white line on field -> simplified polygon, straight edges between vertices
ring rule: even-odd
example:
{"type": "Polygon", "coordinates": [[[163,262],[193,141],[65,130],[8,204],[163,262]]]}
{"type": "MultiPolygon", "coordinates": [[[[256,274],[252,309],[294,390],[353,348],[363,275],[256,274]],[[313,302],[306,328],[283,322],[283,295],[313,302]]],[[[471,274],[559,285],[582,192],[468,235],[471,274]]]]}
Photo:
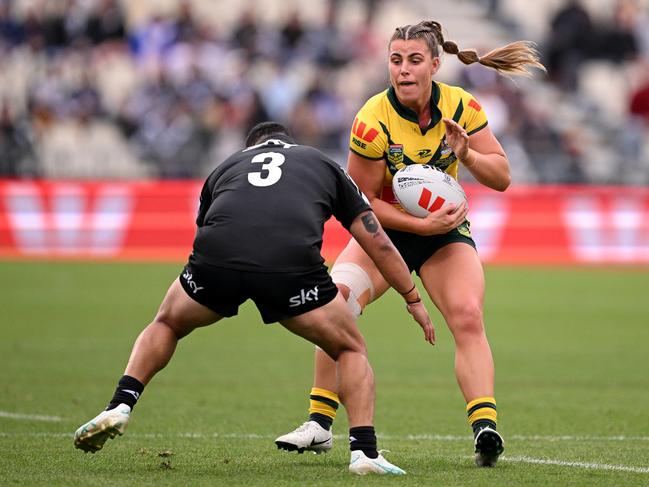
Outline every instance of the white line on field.
{"type": "MultiPolygon", "coordinates": [[[[615,442],[638,441],[649,441],[649,436],[626,436],[622,435],[610,436],[577,436],[563,435],[559,436],[521,435],[508,435],[505,440],[512,441],[547,441],[551,442],[574,441],[611,441],[615,442]]],[[[219,438],[242,439],[274,439],[276,435],[248,433],[222,433],[180,432],[176,434],[148,433],[132,433],[128,436],[152,438],[178,437],[183,438],[219,438]]],[[[433,441],[471,441],[474,437],[467,435],[438,435],[430,434],[408,435],[386,435],[378,434],[377,437],[382,440],[433,441]]],[[[10,433],[0,432],[0,437],[19,436],[54,437],[72,436],[72,433],[28,432],[18,432],[10,433]]],[[[0,416],[12,417],[21,416],[15,419],[39,419],[45,421],[63,421],[59,417],[43,416],[19,415],[13,413],[7,413],[0,411],[0,416]]],[[[337,434],[333,437],[339,440],[348,440],[348,435],[337,434]]]]}
{"type": "Polygon", "coordinates": [[[560,466],[599,470],[607,470],[640,473],[649,473],[649,467],[638,467],[618,465],[613,465],[593,463],[565,461],[561,460],[544,459],[540,459],[522,456],[520,457],[511,457],[503,456],[500,461],[534,464],[560,466]]]}
{"type": "MultiPolygon", "coordinates": [[[[562,435],[558,436],[542,435],[507,435],[505,440],[516,441],[548,441],[552,442],[557,441],[649,441],[649,436],[626,436],[622,435],[610,436],[602,436],[562,435]]],[[[420,434],[421,435],[406,435],[404,439],[411,440],[446,441],[460,441],[473,440],[472,436],[420,434]]],[[[378,434],[378,437],[388,439],[403,439],[403,437],[378,434]]],[[[344,435],[334,435],[337,437],[346,438],[344,435]]]]}
{"type": "Polygon", "coordinates": [[[55,416],[42,415],[32,414],[14,413],[5,411],[0,411],[0,417],[18,420],[44,421],[47,422],[58,422],[62,421],[62,418],[55,416]]]}
{"type": "MultiPolygon", "coordinates": [[[[635,473],[649,473],[649,467],[640,467],[621,465],[615,465],[536,458],[521,456],[515,457],[503,456],[500,461],[504,462],[536,464],[596,470],[630,472],[635,473]]],[[[209,434],[185,432],[174,435],[155,433],[133,433],[128,436],[144,438],[166,438],[174,436],[182,438],[220,438],[243,439],[270,439],[275,437],[271,435],[233,433],[222,434],[216,433],[209,434]]],[[[382,439],[403,440],[416,440],[449,441],[466,440],[470,437],[458,436],[411,435],[403,437],[386,435],[381,437],[382,439]]],[[[593,439],[619,441],[638,439],[645,441],[648,437],[624,437],[620,436],[608,437],[569,437],[565,436],[555,437],[517,436],[519,440],[529,439],[550,438],[550,441],[563,441],[576,438],[581,440],[588,438],[593,439]]],[[[12,433],[0,432],[0,437],[42,437],[71,438],[73,433],[39,433],[35,432],[29,433],[12,433]]],[[[334,435],[338,438],[347,438],[342,435],[334,435]]]]}
{"type": "MultiPolygon", "coordinates": [[[[640,467],[620,465],[614,465],[584,462],[578,462],[550,459],[545,459],[522,456],[513,457],[503,456],[500,461],[506,462],[536,464],[598,470],[630,472],[635,473],[649,473],[649,467],[640,467]]],[[[272,439],[275,435],[268,435],[237,433],[213,433],[212,434],[185,432],[176,434],[146,433],[133,433],[128,436],[144,438],[166,438],[170,437],[191,438],[219,438],[242,439],[272,439]]],[[[527,440],[568,441],[604,440],[615,441],[648,441],[649,437],[603,436],[535,436],[513,435],[508,439],[527,440]]],[[[408,435],[404,436],[378,435],[382,439],[419,441],[423,440],[434,441],[465,441],[472,437],[466,436],[438,435],[408,435]]],[[[0,437],[34,437],[71,438],[73,433],[21,432],[9,433],[0,431],[0,437]]],[[[346,435],[334,435],[338,439],[347,439],[346,435]]]]}

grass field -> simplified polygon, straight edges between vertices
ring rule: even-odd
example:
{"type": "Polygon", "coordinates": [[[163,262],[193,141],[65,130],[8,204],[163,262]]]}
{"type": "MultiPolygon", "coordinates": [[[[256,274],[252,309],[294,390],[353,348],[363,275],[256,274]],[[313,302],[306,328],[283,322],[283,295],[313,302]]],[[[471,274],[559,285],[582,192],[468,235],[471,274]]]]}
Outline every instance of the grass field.
{"type": "Polygon", "coordinates": [[[486,322],[496,361],[499,428],[506,440],[506,451],[496,469],[476,469],[472,464],[470,438],[462,400],[453,375],[453,348],[450,334],[436,312],[438,344],[434,349],[425,343],[418,326],[410,321],[393,291],[368,309],[361,319],[377,381],[376,423],[380,447],[391,451],[386,457],[409,472],[405,478],[355,478],[347,473],[348,456],[345,413],[341,412],[334,428],[338,440],[328,455],[298,455],[276,450],[272,440],[305,420],[312,369],[312,346],[275,325],[263,326],[253,305],[244,305],[238,317],[198,331],[182,341],[172,362],[151,384],[136,407],[126,435],[110,442],[95,456],[73,449],[72,432],[106,405],[123,370],[133,340],[152,317],[166,287],[180,270],[181,265],[0,262],[0,367],[0,483],[38,485],[330,485],[351,484],[508,486],[513,485],[649,485],[649,273],[630,269],[592,269],[487,268],[486,322]]]}

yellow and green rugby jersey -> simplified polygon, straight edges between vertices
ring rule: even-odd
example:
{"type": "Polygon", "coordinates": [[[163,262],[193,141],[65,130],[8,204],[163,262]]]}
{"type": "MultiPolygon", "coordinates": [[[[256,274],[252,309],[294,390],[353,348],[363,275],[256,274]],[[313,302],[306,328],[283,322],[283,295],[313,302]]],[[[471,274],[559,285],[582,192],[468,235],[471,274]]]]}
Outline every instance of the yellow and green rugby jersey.
{"type": "Polygon", "coordinates": [[[392,86],[385,91],[370,98],[356,115],[350,135],[350,150],[364,158],[376,160],[385,159],[386,163],[385,189],[381,198],[394,204],[396,201],[391,190],[392,178],[398,169],[411,164],[428,164],[440,168],[457,180],[458,168],[457,158],[445,141],[445,125],[440,119],[450,117],[465,129],[469,135],[477,132],[487,125],[487,117],[480,105],[471,94],[459,87],[433,82],[431,101],[431,121],[425,129],[420,129],[416,113],[399,102],[392,86]]]}

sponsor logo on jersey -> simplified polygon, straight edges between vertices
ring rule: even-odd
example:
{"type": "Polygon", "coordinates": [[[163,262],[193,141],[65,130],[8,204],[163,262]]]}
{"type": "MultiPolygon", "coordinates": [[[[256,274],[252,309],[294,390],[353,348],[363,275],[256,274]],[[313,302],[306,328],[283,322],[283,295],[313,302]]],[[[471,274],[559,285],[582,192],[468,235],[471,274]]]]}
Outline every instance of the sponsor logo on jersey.
{"type": "Polygon", "coordinates": [[[468,106],[479,112],[482,108],[480,104],[474,99],[470,99],[472,100],[468,103],[468,106]]]}
{"type": "Polygon", "coordinates": [[[417,152],[417,156],[420,158],[426,158],[430,156],[432,152],[431,149],[422,149],[417,152]]]}
{"type": "Polygon", "coordinates": [[[367,125],[356,117],[354,121],[352,129],[352,133],[357,137],[361,139],[366,142],[371,143],[375,138],[378,134],[377,130],[373,128],[367,130],[367,125]]]}
{"type": "Polygon", "coordinates": [[[357,146],[363,149],[366,149],[368,145],[357,138],[353,136],[352,137],[352,142],[357,146]]]}
{"type": "Polygon", "coordinates": [[[388,161],[394,165],[401,164],[403,163],[403,144],[390,144],[388,150],[388,161]]]}
{"type": "Polygon", "coordinates": [[[306,304],[308,302],[314,301],[318,301],[318,286],[316,286],[312,289],[308,290],[301,289],[299,294],[289,298],[289,307],[294,307],[306,304]]]}

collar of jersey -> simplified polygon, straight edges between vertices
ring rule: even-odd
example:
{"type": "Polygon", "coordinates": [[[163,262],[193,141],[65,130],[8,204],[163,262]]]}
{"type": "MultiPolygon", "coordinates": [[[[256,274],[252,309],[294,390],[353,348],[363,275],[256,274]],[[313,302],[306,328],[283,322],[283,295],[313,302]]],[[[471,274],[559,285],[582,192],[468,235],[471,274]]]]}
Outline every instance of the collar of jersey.
{"type": "MultiPolygon", "coordinates": [[[[412,110],[399,102],[394,88],[391,84],[387,93],[388,99],[395,110],[401,117],[418,125],[419,122],[417,114],[412,110]]],[[[429,129],[438,124],[442,117],[442,113],[438,106],[440,95],[440,90],[438,85],[433,80],[430,104],[431,114],[431,120],[426,129],[421,132],[425,133],[429,129]]]]}

